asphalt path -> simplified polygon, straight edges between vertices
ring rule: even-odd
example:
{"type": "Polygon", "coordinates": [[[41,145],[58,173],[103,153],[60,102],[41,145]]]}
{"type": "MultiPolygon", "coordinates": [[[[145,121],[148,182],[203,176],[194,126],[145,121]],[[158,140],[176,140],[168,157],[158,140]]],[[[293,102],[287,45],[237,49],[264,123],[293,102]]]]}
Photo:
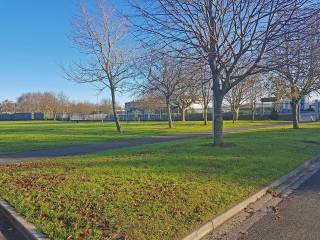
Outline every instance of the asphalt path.
{"type": "MultiPolygon", "coordinates": [[[[0,163],[20,162],[41,159],[51,158],[63,156],[73,156],[100,152],[114,149],[130,147],[138,146],[148,144],[166,142],[187,139],[203,137],[209,137],[211,133],[191,133],[189,134],[182,134],[171,136],[161,136],[153,137],[137,140],[119,141],[115,142],[101,143],[92,144],[76,145],[53,149],[47,149],[31,151],[23,152],[21,153],[0,155],[0,163]]],[[[272,125],[248,126],[236,128],[231,128],[223,130],[226,134],[258,129],[268,129],[280,126],[288,125],[288,123],[279,122],[272,125]]]]}

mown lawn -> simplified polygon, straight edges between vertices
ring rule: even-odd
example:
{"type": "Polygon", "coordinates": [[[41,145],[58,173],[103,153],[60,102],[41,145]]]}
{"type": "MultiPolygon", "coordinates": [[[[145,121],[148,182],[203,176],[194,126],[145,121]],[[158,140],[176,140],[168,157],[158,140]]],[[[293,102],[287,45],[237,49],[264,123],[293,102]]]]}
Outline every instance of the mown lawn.
{"type": "Polygon", "coordinates": [[[219,148],[211,147],[209,138],[178,141],[117,150],[99,154],[76,157],[66,157],[48,161],[39,161],[27,163],[0,165],[0,196],[9,202],[24,216],[52,239],[148,239],[161,240],[179,239],[235,203],[289,171],[311,157],[320,153],[320,123],[303,124],[303,129],[293,130],[285,127],[269,130],[262,130],[230,134],[225,137],[229,147],[219,148]]]}
{"type": "MultiPolygon", "coordinates": [[[[79,123],[73,122],[41,121],[15,122],[0,122],[0,154],[6,153],[59,147],[74,144],[92,143],[105,141],[113,141],[139,139],[152,136],[177,134],[194,132],[211,132],[211,125],[203,126],[202,122],[175,122],[175,129],[168,129],[166,122],[136,122],[122,123],[124,131],[122,134],[117,133],[113,123],[109,122],[83,122],[79,123]]],[[[271,121],[258,121],[254,122],[246,121],[240,121],[234,125],[231,121],[226,121],[225,128],[238,128],[244,126],[249,126],[270,125],[276,123],[271,121]]]]}

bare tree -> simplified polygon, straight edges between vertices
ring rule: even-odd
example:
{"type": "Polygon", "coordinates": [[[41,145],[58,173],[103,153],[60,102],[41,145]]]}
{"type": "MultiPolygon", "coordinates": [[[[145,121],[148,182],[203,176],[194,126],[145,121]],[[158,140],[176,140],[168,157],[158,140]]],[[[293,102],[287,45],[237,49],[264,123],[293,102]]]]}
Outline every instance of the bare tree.
{"type": "Polygon", "coordinates": [[[239,119],[240,109],[241,105],[248,101],[249,97],[248,92],[249,94],[249,86],[250,88],[249,82],[245,81],[243,81],[235,86],[225,95],[225,99],[229,106],[233,115],[233,122],[238,121],[239,119]]]}
{"type": "Polygon", "coordinates": [[[191,107],[192,104],[196,102],[197,98],[197,96],[193,93],[184,92],[184,93],[179,94],[176,98],[175,102],[176,102],[179,109],[182,115],[182,121],[186,121],[186,114],[187,110],[191,107]]]}
{"type": "Polygon", "coordinates": [[[291,22],[282,30],[283,34],[281,39],[279,39],[280,45],[277,49],[270,53],[269,63],[272,70],[270,79],[273,92],[277,98],[287,97],[291,100],[292,112],[292,124],[295,129],[299,128],[299,111],[300,100],[311,93],[320,89],[320,33],[319,29],[320,23],[318,15],[314,15],[297,26],[296,22],[291,22]],[[292,29],[296,30],[298,31],[292,31],[292,29]]]}
{"type": "Polygon", "coordinates": [[[68,113],[69,111],[70,106],[70,102],[69,97],[62,92],[61,92],[56,95],[57,99],[57,112],[60,113],[65,114],[63,113],[68,113]]]}
{"type": "Polygon", "coordinates": [[[59,111],[60,103],[58,97],[53,93],[48,92],[44,92],[40,97],[40,105],[42,110],[41,112],[45,113],[48,115],[52,115],[53,119],[56,120],[57,114],[59,111]]]}
{"type": "MultiPolygon", "coordinates": [[[[97,105],[98,112],[108,113],[113,111],[112,105],[112,101],[109,99],[102,99],[97,105]]],[[[120,108],[120,106],[117,105],[116,108],[118,111],[120,108]]]]}
{"type": "Polygon", "coordinates": [[[148,58],[144,60],[143,66],[140,67],[140,71],[142,76],[142,81],[139,82],[137,88],[139,91],[140,95],[145,96],[145,95],[162,97],[165,99],[167,111],[168,123],[169,128],[173,127],[172,115],[171,110],[175,96],[184,87],[183,82],[185,77],[183,74],[184,72],[182,63],[166,56],[162,54],[155,55],[151,54],[148,58]]]}
{"type": "Polygon", "coordinates": [[[267,91],[267,89],[265,86],[264,80],[262,75],[260,74],[256,74],[258,75],[253,75],[248,78],[250,79],[247,79],[249,87],[247,89],[248,93],[248,101],[249,101],[252,118],[252,121],[256,120],[255,119],[257,104],[261,99],[267,91]]]}
{"type": "Polygon", "coordinates": [[[24,93],[18,98],[17,103],[17,109],[18,107],[19,111],[26,112],[39,112],[42,110],[40,104],[41,104],[40,93],[24,93]]]}
{"type": "Polygon", "coordinates": [[[210,102],[212,102],[211,91],[211,81],[201,82],[201,103],[203,110],[203,117],[204,125],[208,125],[208,110],[210,102]]]}
{"type": "Polygon", "coordinates": [[[208,125],[208,110],[210,102],[212,102],[211,91],[212,86],[211,85],[211,81],[205,81],[201,82],[201,103],[203,111],[203,117],[204,125],[208,125]]]}
{"type": "Polygon", "coordinates": [[[208,67],[201,65],[194,65],[190,67],[192,72],[193,78],[194,78],[193,83],[195,88],[196,94],[196,102],[202,106],[203,113],[203,117],[204,125],[208,125],[208,112],[209,104],[211,103],[212,99],[212,82],[210,78],[210,69],[208,69],[208,67]]]}
{"type": "Polygon", "coordinates": [[[55,118],[57,113],[58,113],[60,105],[59,99],[58,99],[57,95],[51,92],[36,92],[34,93],[27,93],[23,94],[19,97],[17,102],[17,106],[20,111],[33,113],[36,112],[41,112],[45,114],[46,115],[51,115],[55,118]]]}
{"type": "Polygon", "coordinates": [[[166,109],[166,104],[164,99],[162,96],[158,97],[160,96],[145,95],[144,97],[139,99],[139,100],[134,101],[134,102],[137,107],[138,108],[144,111],[160,112],[164,110],[162,109],[166,109]]]}
{"type": "Polygon", "coordinates": [[[122,89],[126,81],[134,76],[131,66],[131,54],[124,47],[124,41],[126,33],[126,22],[124,18],[116,16],[115,11],[107,2],[102,0],[97,3],[95,12],[92,15],[84,4],[80,5],[79,10],[79,15],[74,20],[72,25],[73,29],[71,36],[74,46],[77,47],[84,56],[85,62],[74,63],[70,68],[64,70],[66,79],[74,81],[78,83],[87,83],[92,84],[102,91],[109,88],[111,97],[113,113],[117,131],[121,133],[121,128],[116,109],[116,92],[122,89]]]}
{"type": "Polygon", "coordinates": [[[139,16],[137,27],[141,33],[140,38],[143,43],[160,49],[169,48],[168,54],[178,52],[180,56],[189,61],[201,62],[210,67],[214,107],[214,122],[213,127],[214,145],[223,145],[223,126],[222,105],[223,99],[226,93],[249,76],[262,71],[259,65],[263,62],[265,53],[269,50],[269,42],[278,36],[279,32],[291,18],[293,13],[302,6],[308,3],[308,0],[253,0],[231,1],[196,0],[152,0],[142,6],[138,4],[134,4],[139,16]]]}
{"type": "MultiPolygon", "coordinates": [[[[197,89],[196,83],[194,77],[191,76],[191,73],[187,72],[186,72],[182,75],[184,76],[179,87],[179,91],[176,92],[175,102],[176,102],[179,109],[182,115],[182,121],[186,121],[186,113],[189,108],[198,100],[197,89]]],[[[188,68],[184,69],[187,70],[187,69],[188,68]]]]}
{"type": "Polygon", "coordinates": [[[69,106],[69,113],[92,113],[96,112],[97,108],[95,104],[88,102],[71,102],[69,106]]]}
{"type": "Polygon", "coordinates": [[[0,112],[8,113],[12,113],[16,112],[16,103],[8,100],[6,100],[0,103],[0,112]]]}

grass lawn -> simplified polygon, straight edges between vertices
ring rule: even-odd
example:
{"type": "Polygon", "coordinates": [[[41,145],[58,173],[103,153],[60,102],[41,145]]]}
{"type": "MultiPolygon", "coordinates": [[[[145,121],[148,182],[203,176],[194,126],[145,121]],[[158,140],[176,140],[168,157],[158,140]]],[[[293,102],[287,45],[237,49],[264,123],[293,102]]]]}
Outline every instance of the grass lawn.
{"type": "Polygon", "coordinates": [[[60,158],[56,160],[0,165],[0,196],[9,202],[24,216],[52,239],[147,239],[162,240],[179,239],[235,203],[289,171],[311,157],[320,153],[320,123],[302,124],[303,129],[293,130],[285,127],[269,130],[260,130],[226,135],[226,143],[232,143],[233,147],[211,148],[209,138],[185,140],[117,150],[93,155],[60,158]]]}
{"type": "MultiPolygon", "coordinates": [[[[211,125],[203,126],[202,122],[175,122],[175,129],[169,129],[166,122],[136,122],[122,123],[124,131],[122,134],[117,133],[113,123],[109,122],[83,122],[79,123],[71,122],[43,121],[30,121],[26,122],[0,122],[0,153],[20,152],[23,151],[59,147],[73,144],[92,143],[106,141],[114,141],[136,139],[153,136],[178,134],[182,133],[199,132],[211,132],[211,125]]],[[[258,121],[254,122],[248,121],[240,121],[234,125],[231,121],[226,121],[225,128],[237,128],[243,126],[249,126],[270,125],[276,123],[271,121],[258,121]]]]}

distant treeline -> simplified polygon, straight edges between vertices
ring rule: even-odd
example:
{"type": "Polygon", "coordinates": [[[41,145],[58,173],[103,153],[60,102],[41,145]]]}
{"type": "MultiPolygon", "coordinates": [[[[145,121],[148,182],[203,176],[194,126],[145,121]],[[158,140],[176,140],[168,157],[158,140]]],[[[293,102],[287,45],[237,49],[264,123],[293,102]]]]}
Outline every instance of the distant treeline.
{"type": "Polygon", "coordinates": [[[112,110],[111,100],[105,99],[96,104],[84,101],[71,101],[64,93],[57,94],[50,92],[31,92],[29,93],[24,93],[18,98],[16,102],[6,100],[0,103],[0,113],[35,113],[40,112],[46,115],[54,115],[58,113],[88,113],[111,112],[112,110]]]}

